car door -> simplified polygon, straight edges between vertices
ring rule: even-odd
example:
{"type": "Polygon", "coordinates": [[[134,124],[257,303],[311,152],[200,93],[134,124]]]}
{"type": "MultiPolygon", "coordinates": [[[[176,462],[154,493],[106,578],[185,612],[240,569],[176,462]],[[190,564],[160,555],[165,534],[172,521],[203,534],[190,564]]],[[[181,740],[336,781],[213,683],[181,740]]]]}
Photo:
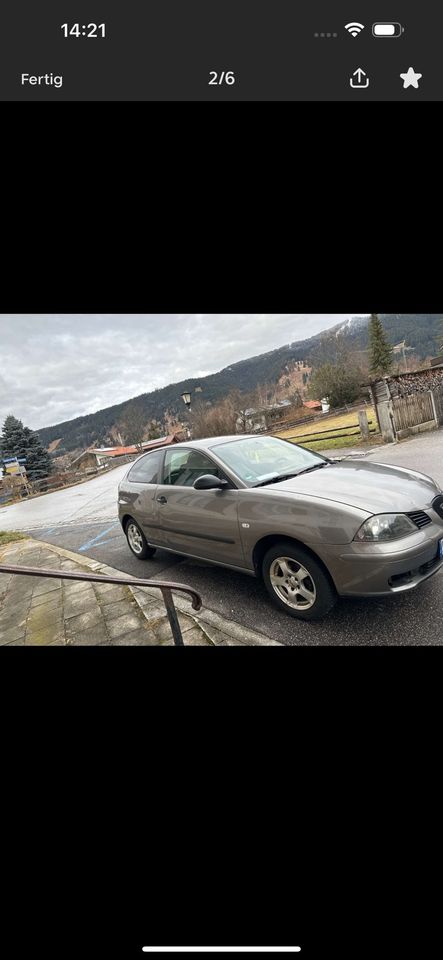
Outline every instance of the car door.
{"type": "Polygon", "coordinates": [[[192,486],[196,478],[205,474],[211,474],[224,479],[228,479],[218,466],[205,454],[196,449],[179,447],[166,450],[163,471],[163,482],[157,486],[156,497],[159,506],[158,519],[161,529],[160,533],[165,546],[176,551],[238,566],[245,565],[238,523],[238,492],[230,481],[226,489],[197,490],[192,486]]]}
{"type": "Polygon", "coordinates": [[[152,543],[157,542],[158,534],[157,525],[158,503],[156,499],[157,484],[160,474],[162,461],[164,454],[164,450],[155,450],[137,459],[120,487],[119,498],[120,504],[125,503],[125,508],[141,527],[147,539],[152,543]]]}

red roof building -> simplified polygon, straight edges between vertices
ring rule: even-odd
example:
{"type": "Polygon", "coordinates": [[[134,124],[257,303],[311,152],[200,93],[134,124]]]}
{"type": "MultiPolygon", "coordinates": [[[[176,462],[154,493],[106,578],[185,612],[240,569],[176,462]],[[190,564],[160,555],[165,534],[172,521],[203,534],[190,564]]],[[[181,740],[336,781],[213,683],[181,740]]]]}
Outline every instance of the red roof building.
{"type": "Polygon", "coordinates": [[[167,436],[142,443],[142,452],[135,446],[118,446],[107,448],[94,448],[91,452],[100,456],[113,457],[129,455],[135,454],[179,442],[179,439],[176,434],[171,434],[167,436]]]}
{"type": "Polygon", "coordinates": [[[106,448],[90,448],[86,450],[74,460],[70,463],[70,468],[84,469],[90,467],[96,466],[101,466],[111,459],[128,456],[135,456],[153,449],[164,447],[181,441],[181,435],[174,433],[164,437],[158,438],[154,440],[143,442],[141,452],[135,445],[129,446],[118,446],[106,448]]]}

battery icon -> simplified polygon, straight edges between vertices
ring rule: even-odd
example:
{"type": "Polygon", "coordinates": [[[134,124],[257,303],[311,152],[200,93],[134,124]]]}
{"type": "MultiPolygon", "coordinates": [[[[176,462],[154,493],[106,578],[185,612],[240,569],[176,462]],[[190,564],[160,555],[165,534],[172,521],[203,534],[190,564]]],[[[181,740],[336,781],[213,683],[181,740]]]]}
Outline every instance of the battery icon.
{"type": "Polygon", "coordinates": [[[372,33],[374,37],[381,38],[386,38],[399,37],[404,31],[404,29],[400,23],[396,22],[383,22],[379,23],[372,24],[372,33]]]}

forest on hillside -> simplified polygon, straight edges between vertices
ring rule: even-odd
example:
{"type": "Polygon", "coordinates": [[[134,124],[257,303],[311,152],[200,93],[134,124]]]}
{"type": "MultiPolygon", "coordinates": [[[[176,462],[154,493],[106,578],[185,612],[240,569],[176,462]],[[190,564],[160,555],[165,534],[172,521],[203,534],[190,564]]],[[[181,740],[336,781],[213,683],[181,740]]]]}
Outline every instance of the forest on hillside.
{"type": "MultiPolygon", "coordinates": [[[[443,334],[442,314],[426,314],[410,315],[392,314],[388,315],[380,314],[380,318],[382,322],[388,339],[393,345],[405,340],[405,344],[413,349],[418,358],[423,359],[430,356],[434,356],[438,351],[438,343],[443,334]]],[[[354,331],[351,330],[348,336],[348,344],[350,350],[366,349],[368,345],[368,335],[367,326],[363,329],[354,331]]]]}
{"type": "MultiPolygon", "coordinates": [[[[37,431],[42,442],[46,448],[53,440],[63,438],[58,453],[108,442],[111,429],[120,422],[129,403],[136,401],[144,410],[147,422],[154,420],[163,421],[166,411],[182,419],[187,418],[181,395],[186,390],[193,392],[197,387],[201,387],[200,400],[211,403],[219,401],[234,389],[239,389],[246,394],[252,392],[259,384],[276,383],[288,363],[297,360],[309,360],[315,357],[321,343],[322,357],[329,356],[333,363],[338,338],[342,339],[350,353],[367,350],[368,341],[367,323],[359,318],[340,331],[340,324],[305,340],[297,341],[235,363],[214,374],[199,379],[193,378],[133,397],[124,402],[75,419],[44,428],[37,431]]],[[[380,315],[389,340],[393,345],[406,340],[406,345],[412,347],[416,356],[422,359],[437,353],[439,340],[442,336],[442,314],[402,315],[398,314],[380,315]]]]}

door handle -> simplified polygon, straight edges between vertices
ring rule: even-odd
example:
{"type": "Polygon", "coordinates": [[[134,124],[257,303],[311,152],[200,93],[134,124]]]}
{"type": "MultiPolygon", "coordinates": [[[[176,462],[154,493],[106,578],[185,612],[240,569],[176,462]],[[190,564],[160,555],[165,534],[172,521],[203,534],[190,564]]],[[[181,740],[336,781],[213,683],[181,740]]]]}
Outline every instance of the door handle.
{"type": "Polygon", "coordinates": [[[163,496],[159,496],[158,498],[157,496],[157,501],[162,504],[167,503],[167,498],[163,496]]]}

